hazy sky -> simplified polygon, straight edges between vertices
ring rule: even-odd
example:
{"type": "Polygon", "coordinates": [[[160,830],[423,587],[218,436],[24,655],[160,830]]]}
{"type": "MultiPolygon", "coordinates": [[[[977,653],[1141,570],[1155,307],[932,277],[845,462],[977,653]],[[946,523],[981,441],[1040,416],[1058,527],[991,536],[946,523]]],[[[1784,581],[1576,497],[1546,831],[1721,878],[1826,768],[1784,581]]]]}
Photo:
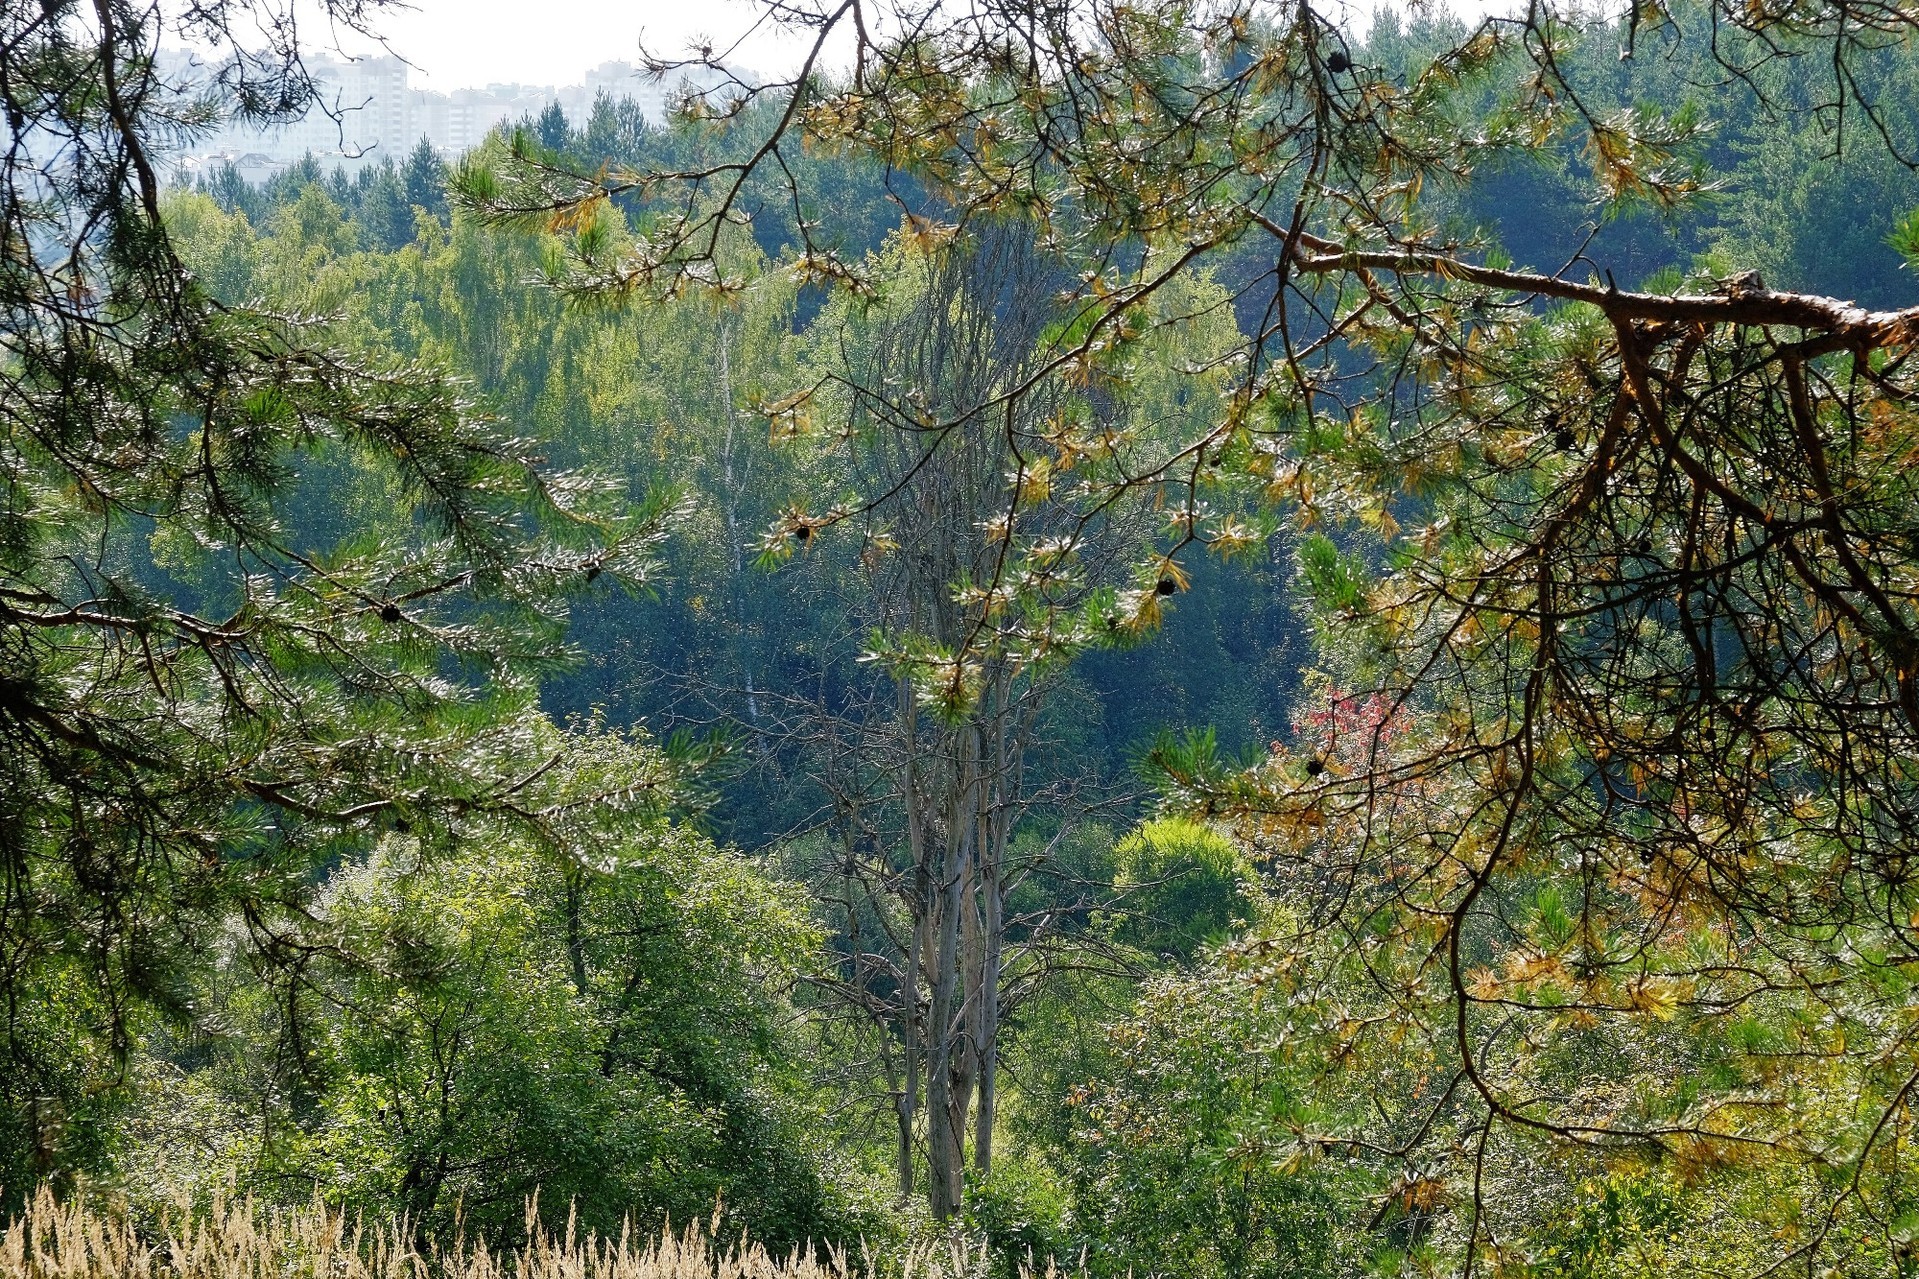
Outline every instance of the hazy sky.
{"type": "MultiPolygon", "coordinates": [[[[497,82],[561,85],[581,82],[583,72],[608,60],[636,61],[642,32],[652,51],[668,55],[684,54],[690,39],[733,39],[751,25],[760,10],[746,0],[409,0],[411,8],[391,10],[377,21],[393,50],[414,64],[413,85],[445,91],[497,82]]],[[[766,72],[788,69],[803,50],[797,41],[762,35],[744,46],[735,60],[744,69],[766,72]]],[[[361,46],[345,44],[345,53],[362,52],[361,46]]],[[[322,34],[310,25],[309,35],[322,34]]]]}
{"type": "MultiPolygon", "coordinates": [[[[580,82],[585,71],[608,60],[636,61],[642,32],[651,50],[666,55],[683,55],[691,40],[712,38],[717,48],[744,32],[763,11],[750,0],[405,0],[411,7],[389,11],[378,22],[393,49],[414,65],[413,86],[445,91],[497,82],[560,85],[580,82]]],[[[804,42],[768,31],[749,39],[733,61],[742,68],[763,73],[791,71],[805,52],[804,42]]],[[[1372,4],[1389,0],[1321,0],[1320,10],[1362,27],[1372,4]]],[[[1479,13],[1505,0],[1449,0],[1454,13],[1479,13]]],[[[365,52],[362,46],[346,45],[346,53],[365,52]]]]}

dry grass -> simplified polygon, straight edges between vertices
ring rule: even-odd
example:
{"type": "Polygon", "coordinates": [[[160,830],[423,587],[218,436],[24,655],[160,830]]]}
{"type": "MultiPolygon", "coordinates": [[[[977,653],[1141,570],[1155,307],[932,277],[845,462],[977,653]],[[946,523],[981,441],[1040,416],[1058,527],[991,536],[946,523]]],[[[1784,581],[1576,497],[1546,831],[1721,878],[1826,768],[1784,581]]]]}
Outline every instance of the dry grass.
{"type": "Polygon", "coordinates": [[[496,1253],[481,1243],[418,1247],[406,1222],[366,1223],[318,1203],[299,1209],[261,1208],[249,1200],[216,1203],[210,1213],[184,1217],[153,1232],[141,1232],[123,1215],[99,1209],[83,1200],[61,1203],[43,1189],[0,1235],[0,1279],[866,1279],[882,1274],[899,1279],[972,1279],[983,1274],[985,1257],[962,1242],[926,1247],[884,1266],[869,1257],[852,1263],[845,1253],[805,1251],[781,1258],[752,1243],[721,1245],[699,1225],[640,1238],[601,1239],[569,1229],[557,1236],[534,1226],[525,1246],[496,1253]]]}

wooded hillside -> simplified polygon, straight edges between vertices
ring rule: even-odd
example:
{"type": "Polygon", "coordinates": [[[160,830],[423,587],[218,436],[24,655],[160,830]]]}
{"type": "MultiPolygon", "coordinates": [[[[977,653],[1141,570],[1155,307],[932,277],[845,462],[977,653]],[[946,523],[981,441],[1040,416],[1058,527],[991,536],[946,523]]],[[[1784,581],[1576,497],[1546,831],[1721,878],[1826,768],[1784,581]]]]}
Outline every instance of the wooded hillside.
{"type": "MultiPolygon", "coordinates": [[[[22,1212],[0,1262],[32,1275],[103,1273],[177,1230],[290,1265],[376,1266],[326,1233],[364,1213],[383,1266],[584,1266],[572,1240],[707,1220],[712,1238],[852,1250],[824,1268],[1012,1274],[1051,1262],[1103,1276],[1906,1274],[1919,1238],[1913,968],[1919,961],[1919,505],[1913,343],[1919,336],[1919,9],[1901,3],[1530,8],[1469,23],[1422,7],[1351,30],[1307,5],[1003,1],[968,7],[807,0],[766,9],[816,50],[790,80],[727,80],[723,53],[665,126],[608,96],[582,121],[552,107],[450,165],[429,147],[347,171],[316,156],[268,181],[168,182],[168,150],[222,119],[295,119],[317,94],[278,0],[207,0],[182,12],[121,0],[0,14],[0,85],[11,127],[0,210],[0,991],[0,1212],[22,1212]],[[152,55],[180,37],[222,51],[212,80],[171,83],[152,55]]],[[[322,0],[330,21],[377,32],[382,5],[322,0]]]]}

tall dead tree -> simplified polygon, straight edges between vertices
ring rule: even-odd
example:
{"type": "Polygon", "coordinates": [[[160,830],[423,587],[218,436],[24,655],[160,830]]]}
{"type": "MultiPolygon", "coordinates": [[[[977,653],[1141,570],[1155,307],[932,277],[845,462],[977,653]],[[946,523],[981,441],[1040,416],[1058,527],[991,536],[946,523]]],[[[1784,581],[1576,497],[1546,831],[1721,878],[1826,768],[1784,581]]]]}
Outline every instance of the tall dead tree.
{"type": "MultiPolygon", "coordinates": [[[[968,1150],[976,1176],[990,1171],[999,1091],[999,1046],[1006,1008],[1033,987],[1048,952],[1060,945],[1084,885],[1061,883],[1037,912],[1008,915],[1009,892],[1032,877],[1053,874],[1044,847],[1015,857],[1014,832],[1035,807],[1059,808],[1086,781],[1055,761],[1034,770],[1044,705],[1058,667],[1007,641],[1010,623],[994,609],[1016,556],[1003,521],[1026,477],[1023,461],[1069,395],[1059,382],[1033,377],[1061,281],[1024,227],[1003,224],[931,249],[904,250],[890,301],[850,316],[833,359],[843,370],[844,435],[858,490],[885,495],[868,508],[857,574],[863,616],[881,638],[871,656],[892,678],[812,724],[836,743],[818,754],[814,775],[830,798],[834,864],[816,879],[842,916],[840,969],[825,985],[841,1007],[877,1033],[895,1130],[901,1197],[918,1191],[916,1152],[924,1142],[927,1198],[935,1217],[950,1217],[962,1203],[968,1150]]],[[[1072,592],[1090,592],[1102,541],[1079,524],[1084,572],[1072,592]]],[[[1125,536],[1116,520],[1103,530],[1116,549],[1125,536]]]]}

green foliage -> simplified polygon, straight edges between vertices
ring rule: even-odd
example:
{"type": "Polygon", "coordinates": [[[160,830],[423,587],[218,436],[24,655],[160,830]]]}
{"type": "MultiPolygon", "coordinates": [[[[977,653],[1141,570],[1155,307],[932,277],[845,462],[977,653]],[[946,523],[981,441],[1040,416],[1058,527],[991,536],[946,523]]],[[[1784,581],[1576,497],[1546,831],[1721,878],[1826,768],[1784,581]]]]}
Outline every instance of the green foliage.
{"type": "MultiPolygon", "coordinates": [[[[147,1111],[132,1127],[147,1136],[117,1153],[122,1183],[150,1202],[183,1192],[204,1196],[227,1177],[274,1198],[305,1186],[328,1201],[396,1213],[445,1235],[456,1218],[490,1237],[515,1234],[536,1191],[550,1226],[575,1213],[584,1227],[615,1234],[628,1213],[645,1222],[698,1219],[723,1206],[727,1220],[774,1244],[838,1235],[847,1228],[843,1199],[821,1177],[793,1075],[783,992],[809,963],[818,939],[794,890],[684,829],[630,835],[605,849],[603,870],[565,864],[525,847],[482,843],[437,852],[401,836],[329,876],[299,945],[310,957],[285,987],[257,987],[230,970],[231,983],[209,993],[229,1031],[205,1062],[188,1052],[154,1064],[147,1111]],[[195,1167],[189,1135],[195,1130],[228,1132],[221,1155],[195,1167]],[[264,1090],[256,1070],[277,1053],[290,1073],[264,1090]],[[230,1112],[253,1115],[251,1124],[233,1128],[230,1112]]],[[[649,749],[599,735],[569,765],[583,787],[594,769],[632,777],[649,749]]]]}
{"type": "Polygon", "coordinates": [[[1684,1218],[1679,1204],[1680,1188],[1669,1177],[1616,1173],[1581,1185],[1581,1201],[1561,1224],[1561,1233],[1533,1259],[1541,1278],[1642,1274],[1657,1268],[1660,1255],[1671,1249],[1692,1247],[1698,1239],[1683,1232],[1684,1218]]]}
{"type": "MultiPolygon", "coordinates": [[[[1112,6],[1098,42],[1025,84],[991,37],[926,47],[988,62],[851,95],[821,80],[792,115],[808,146],[761,148],[785,107],[770,90],[731,119],[649,128],[630,102],[601,97],[584,123],[553,107],[449,172],[427,143],[348,176],[309,158],[256,191],[229,169],[163,199],[141,187],[140,140],[194,122],[147,81],[145,19],[120,6],[105,34],[57,4],[0,40],[13,121],[81,158],[4,204],[6,516],[0,523],[0,951],[8,1000],[0,1083],[0,1186],[105,1178],[148,1209],[221,1184],[406,1214],[425,1230],[511,1234],[536,1188],[549,1223],[707,1214],[780,1244],[874,1225],[854,1201],[886,1156],[864,1119],[896,1083],[907,840],[871,789],[893,762],[867,732],[906,670],[948,727],[992,684],[1052,678],[1007,830],[1004,1078],[995,1169],[967,1187],[966,1221],[1007,1275],[1025,1255],[1086,1256],[1099,1275],[1288,1276],[1489,1265],[1555,1277],[1747,1266],[1813,1242],[1862,1274],[1911,1265],[1909,888],[1903,883],[1911,753],[1879,717],[1910,712],[1910,419],[1899,351],[1783,345],[1802,324],[1609,321],[1621,280],[1709,308],[1773,285],[1897,305],[1919,248],[1913,149],[1911,43],[1827,32],[1820,13],[1693,5],[1486,29],[1382,13],[1363,42],[1300,14],[1216,22],[1179,6],[1112,6]],[[733,723],[742,758],[710,822],[751,846],[826,823],[784,847],[818,901],[664,816],[702,797],[667,751],[541,712],[733,723]],[[1208,821],[1062,825],[1074,803],[1130,812],[1113,782],[1155,734],[1151,762],[1208,821]],[[1554,310],[1492,278],[1516,263],[1566,270],[1532,280],[1583,300],[1554,310]],[[1755,367],[1811,378],[1791,431],[1755,367]],[[137,129],[113,120],[102,65],[136,86],[137,129]],[[851,1029],[790,989],[850,989],[851,1029]],[[708,170],[683,207],[643,174],[708,170]],[[1808,458],[1836,440],[1838,495],[1808,458]],[[909,593],[874,585],[926,563],[909,593]],[[669,511],[684,535],[649,558],[669,511]]],[[[291,61],[249,91],[255,116],[311,96],[291,61]]]]}
{"type": "Polygon", "coordinates": [[[1919,209],[1914,209],[1897,219],[1887,242],[1904,258],[1908,269],[1919,259],[1919,209]]]}
{"type": "Polygon", "coordinates": [[[833,1231],[824,1189],[813,1178],[796,1114],[781,1116],[777,993],[804,961],[811,943],[801,903],[771,890],[747,865],[680,835],[619,853],[609,874],[573,871],[491,853],[427,869],[383,858],[331,885],[326,917],[373,967],[331,998],[341,1018],[326,1036],[326,1116],[285,1156],[291,1170],[307,1172],[345,1202],[389,1204],[425,1221],[443,1217],[456,1200],[472,1224],[494,1232],[517,1224],[523,1200],[538,1188],[555,1214],[574,1204],[586,1226],[610,1233],[627,1212],[688,1220],[721,1204],[757,1237],[777,1243],[833,1231]]]}
{"type": "Polygon", "coordinates": [[[448,214],[447,185],[447,169],[427,139],[422,137],[407,157],[398,173],[398,179],[403,188],[406,201],[409,205],[423,210],[432,217],[443,220],[448,214]]]}
{"type": "Polygon", "coordinates": [[[1379,1246],[1362,1232],[1375,1175],[1319,1146],[1314,1138],[1326,1101],[1314,1086],[1316,1063],[1295,1053],[1288,1041],[1289,1008],[1282,995],[1235,966],[1215,964],[1192,976],[1161,979],[1148,985],[1135,1012],[1110,1028],[1103,1071],[1079,1084],[1068,1097],[1074,1119],[1070,1138],[1050,1151],[1074,1192],[1069,1227],[1085,1248],[1088,1268],[1096,1275],[1147,1273],[1169,1276],[1272,1277],[1347,1273],[1379,1246]]]}
{"type": "Polygon", "coordinates": [[[1350,609],[1360,602],[1367,585],[1367,575],[1362,564],[1341,550],[1333,540],[1323,534],[1312,534],[1301,540],[1297,552],[1301,577],[1319,607],[1329,613],[1350,609]]]}
{"type": "MultiPolygon", "coordinates": [[[[256,205],[269,234],[205,197],[164,198],[147,149],[156,137],[208,124],[213,106],[179,99],[146,58],[163,16],[149,8],[52,6],[0,15],[0,86],[16,156],[61,154],[59,165],[7,164],[0,179],[0,304],[9,316],[0,368],[0,862],[0,1186],[21,1195],[37,1176],[74,1177],[100,1165],[139,1043],[162,1030],[206,1030],[194,997],[228,935],[265,971],[292,959],[276,942],[307,917],[323,869],[399,829],[430,841],[512,839],[585,861],[608,830],[644,826],[668,803],[660,790],[619,787],[549,812],[536,680],[561,660],[564,597],[591,578],[643,579],[663,512],[630,504],[603,478],[547,467],[539,451],[480,406],[442,360],[407,357],[321,318],[350,296],[360,239],[340,217],[344,183],[321,183],[315,166],[287,200],[256,205]],[[167,211],[177,208],[191,247],[175,239],[167,211]]],[[[250,86],[233,108],[255,124],[313,105],[316,92],[290,47],[234,45],[247,6],[224,2],[195,9],[195,31],[236,56],[227,73],[250,86]]]]}
{"type": "Polygon", "coordinates": [[[994,1275],[1006,1279],[1044,1272],[1050,1261],[1064,1269],[1074,1261],[1073,1240],[1065,1224],[1071,1201],[1068,1189],[1041,1160],[1002,1157],[991,1176],[969,1184],[964,1216],[965,1225],[983,1241],[994,1275]]]}
{"type": "Polygon", "coordinates": [[[1113,923],[1114,938],[1149,954],[1183,960],[1191,959],[1203,943],[1222,940],[1254,919],[1254,869],[1231,839],[1199,823],[1180,818],[1162,818],[1143,825],[1118,842],[1114,850],[1116,900],[1121,904],[1113,923]]]}

